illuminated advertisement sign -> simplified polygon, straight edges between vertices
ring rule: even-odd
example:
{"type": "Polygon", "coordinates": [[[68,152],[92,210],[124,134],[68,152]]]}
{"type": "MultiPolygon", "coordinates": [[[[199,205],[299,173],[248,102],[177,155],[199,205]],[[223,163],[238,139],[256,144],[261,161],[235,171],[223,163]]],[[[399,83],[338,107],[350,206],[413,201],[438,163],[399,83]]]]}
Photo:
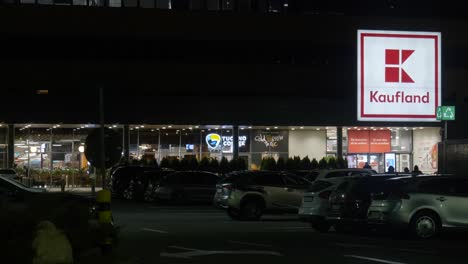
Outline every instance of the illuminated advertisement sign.
{"type": "Polygon", "coordinates": [[[358,30],[358,110],[358,121],[436,121],[437,107],[441,105],[441,34],[437,32],[378,31],[372,30],[358,30]]]}
{"type": "Polygon", "coordinates": [[[209,149],[211,150],[215,150],[220,148],[219,147],[221,142],[221,137],[220,135],[215,133],[210,133],[212,134],[208,134],[205,139],[209,149]]]}
{"type": "Polygon", "coordinates": [[[374,131],[364,130],[348,130],[348,153],[383,153],[391,151],[391,130],[378,130],[374,131]]]}
{"type": "MultiPolygon", "coordinates": [[[[207,135],[205,139],[207,144],[210,151],[221,151],[227,153],[232,153],[233,151],[233,136],[222,136],[216,133],[212,133],[207,135]]],[[[239,149],[240,151],[244,150],[242,148],[246,147],[248,140],[248,139],[247,135],[239,135],[239,149]]]]}

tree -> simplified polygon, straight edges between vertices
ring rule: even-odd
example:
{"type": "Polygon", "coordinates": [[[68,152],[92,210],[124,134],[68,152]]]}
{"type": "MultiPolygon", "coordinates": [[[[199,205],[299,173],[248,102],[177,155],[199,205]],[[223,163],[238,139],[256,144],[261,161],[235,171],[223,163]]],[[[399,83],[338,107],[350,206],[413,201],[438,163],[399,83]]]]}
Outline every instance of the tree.
{"type": "Polygon", "coordinates": [[[276,167],[278,171],[284,171],[286,168],[286,163],[283,157],[279,157],[276,163],[276,167]]]}
{"type": "Polygon", "coordinates": [[[237,165],[237,169],[240,170],[247,170],[248,166],[247,161],[242,158],[238,157],[237,165]]]}
{"type": "Polygon", "coordinates": [[[183,170],[189,170],[189,161],[187,157],[184,157],[180,162],[180,169],[183,170]]]}
{"type": "Polygon", "coordinates": [[[325,157],[320,160],[318,165],[319,169],[326,169],[328,165],[327,160],[325,158],[325,157]]]}
{"type": "Polygon", "coordinates": [[[267,157],[262,160],[262,163],[261,170],[268,170],[272,171],[277,169],[276,166],[277,165],[275,159],[271,157],[267,157]]]}
{"type": "Polygon", "coordinates": [[[347,168],[347,164],[344,158],[340,156],[337,159],[337,168],[341,169],[346,168],[347,168]]]}
{"type": "Polygon", "coordinates": [[[271,156],[268,160],[268,164],[269,170],[275,171],[278,170],[277,165],[277,164],[276,160],[272,157],[271,156]]]}
{"type": "Polygon", "coordinates": [[[175,170],[180,170],[180,162],[178,158],[176,157],[171,157],[169,163],[169,167],[175,170]]]}
{"type": "Polygon", "coordinates": [[[189,170],[197,170],[199,166],[198,160],[194,157],[190,157],[189,160],[189,170]]]}
{"type": "Polygon", "coordinates": [[[294,159],[294,165],[293,169],[295,170],[299,170],[301,166],[301,160],[299,156],[294,156],[293,161],[294,159]]]}
{"type": "Polygon", "coordinates": [[[309,158],[308,157],[307,155],[306,157],[304,157],[301,161],[300,169],[305,170],[309,170],[311,166],[311,163],[309,158]]]}
{"type": "Polygon", "coordinates": [[[317,169],[319,166],[318,162],[314,157],[313,160],[311,162],[311,169],[317,169]]]}
{"type": "Polygon", "coordinates": [[[286,170],[294,170],[294,162],[293,158],[289,157],[286,162],[286,170]]]}
{"type": "Polygon", "coordinates": [[[209,171],[210,169],[210,159],[209,161],[208,157],[203,157],[198,165],[198,170],[205,171],[209,171]]]}
{"type": "Polygon", "coordinates": [[[160,167],[163,168],[168,168],[170,167],[170,163],[168,158],[166,157],[164,157],[161,161],[160,167]]]}
{"type": "Polygon", "coordinates": [[[332,169],[336,169],[337,167],[337,163],[335,157],[329,157],[327,164],[328,164],[328,168],[332,169]]]}
{"type": "Polygon", "coordinates": [[[210,167],[209,171],[216,172],[220,171],[219,170],[219,165],[220,165],[217,159],[215,158],[213,159],[211,159],[210,163],[210,167]]]}
{"type": "Polygon", "coordinates": [[[219,172],[223,174],[227,173],[229,170],[229,162],[226,157],[223,156],[220,163],[219,164],[219,172]]]}
{"type": "Polygon", "coordinates": [[[240,157],[236,158],[233,158],[229,163],[229,171],[247,170],[247,165],[245,161],[245,160],[240,157]]]}

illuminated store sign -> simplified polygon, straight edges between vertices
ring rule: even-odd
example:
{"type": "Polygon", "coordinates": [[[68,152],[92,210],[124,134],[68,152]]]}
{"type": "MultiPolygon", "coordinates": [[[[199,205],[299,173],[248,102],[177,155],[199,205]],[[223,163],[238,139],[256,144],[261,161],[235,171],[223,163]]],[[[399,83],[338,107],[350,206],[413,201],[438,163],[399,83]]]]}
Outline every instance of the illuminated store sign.
{"type": "MultiPolygon", "coordinates": [[[[214,151],[223,149],[223,152],[232,152],[233,140],[233,136],[222,136],[218,134],[214,133],[213,133],[206,135],[206,141],[210,150],[214,151]]],[[[239,148],[244,147],[246,146],[248,137],[245,135],[240,135],[238,140],[239,144],[239,148]]]]}
{"type": "Polygon", "coordinates": [[[284,137],[283,135],[278,135],[264,134],[260,134],[256,136],[255,136],[254,140],[257,142],[261,142],[265,144],[266,147],[277,147],[279,142],[283,141],[284,137]]]}
{"type": "Polygon", "coordinates": [[[220,135],[215,133],[210,133],[212,134],[208,134],[205,139],[206,139],[206,143],[207,143],[210,150],[215,150],[219,148],[221,141],[221,137],[220,135]]]}
{"type": "Polygon", "coordinates": [[[376,31],[372,30],[358,30],[358,119],[362,121],[436,121],[436,115],[437,107],[441,105],[441,34],[437,32],[376,31]]]}

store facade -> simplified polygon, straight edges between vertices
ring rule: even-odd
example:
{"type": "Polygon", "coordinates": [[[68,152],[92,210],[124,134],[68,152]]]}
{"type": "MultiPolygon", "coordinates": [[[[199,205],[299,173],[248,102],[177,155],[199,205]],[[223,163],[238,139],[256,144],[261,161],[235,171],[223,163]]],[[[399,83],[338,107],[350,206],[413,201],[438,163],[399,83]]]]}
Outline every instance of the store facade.
{"type": "MultiPolygon", "coordinates": [[[[234,130],[238,128],[238,155],[248,163],[250,169],[259,169],[262,159],[268,157],[287,159],[296,156],[319,160],[328,156],[339,156],[339,140],[342,147],[341,153],[351,168],[362,168],[367,162],[378,172],[386,172],[389,166],[393,166],[397,171],[402,171],[406,168],[412,169],[415,164],[425,173],[434,173],[437,169],[437,144],[441,139],[439,127],[371,127],[357,126],[353,127],[317,126],[256,126],[204,125],[116,125],[105,125],[122,137],[122,145],[126,144],[124,136],[128,136],[129,157],[124,157],[130,161],[139,160],[143,157],[153,157],[159,162],[165,157],[174,157],[180,159],[187,157],[221,159],[225,156],[230,161],[234,156],[234,130]],[[124,129],[128,129],[127,135],[124,129]]],[[[84,149],[86,137],[90,131],[99,126],[91,124],[82,125],[60,124],[56,125],[38,124],[14,124],[14,163],[16,167],[47,171],[59,169],[86,169],[89,165],[84,154],[84,149]]],[[[8,167],[8,128],[4,124],[0,129],[0,161],[3,168],[8,167]]]]}

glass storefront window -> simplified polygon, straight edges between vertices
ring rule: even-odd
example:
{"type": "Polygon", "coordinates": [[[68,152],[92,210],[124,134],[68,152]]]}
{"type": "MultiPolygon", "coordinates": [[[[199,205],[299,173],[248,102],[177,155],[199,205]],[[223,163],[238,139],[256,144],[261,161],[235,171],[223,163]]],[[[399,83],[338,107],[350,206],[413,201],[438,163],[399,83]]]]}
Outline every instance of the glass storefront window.
{"type": "Polygon", "coordinates": [[[7,168],[8,164],[7,163],[7,155],[8,151],[7,138],[8,129],[2,125],[0,127],[0,166],[3,168],[7,168]]]}
{"type": "Polygon", "coordinates": [[[327,144],[326,142],[327,149],[327,153],[336,153],[337,151],[337,132],[336,128],[328,128],[328,127],[326,128],[327,134],[327,144]]]}
{"type": "Polygon", "coordinates": [[[392,152],[411,152],[412,150],[412,131],[403,129],[393,129],[391,133],[391,146],[392,152]]]}

